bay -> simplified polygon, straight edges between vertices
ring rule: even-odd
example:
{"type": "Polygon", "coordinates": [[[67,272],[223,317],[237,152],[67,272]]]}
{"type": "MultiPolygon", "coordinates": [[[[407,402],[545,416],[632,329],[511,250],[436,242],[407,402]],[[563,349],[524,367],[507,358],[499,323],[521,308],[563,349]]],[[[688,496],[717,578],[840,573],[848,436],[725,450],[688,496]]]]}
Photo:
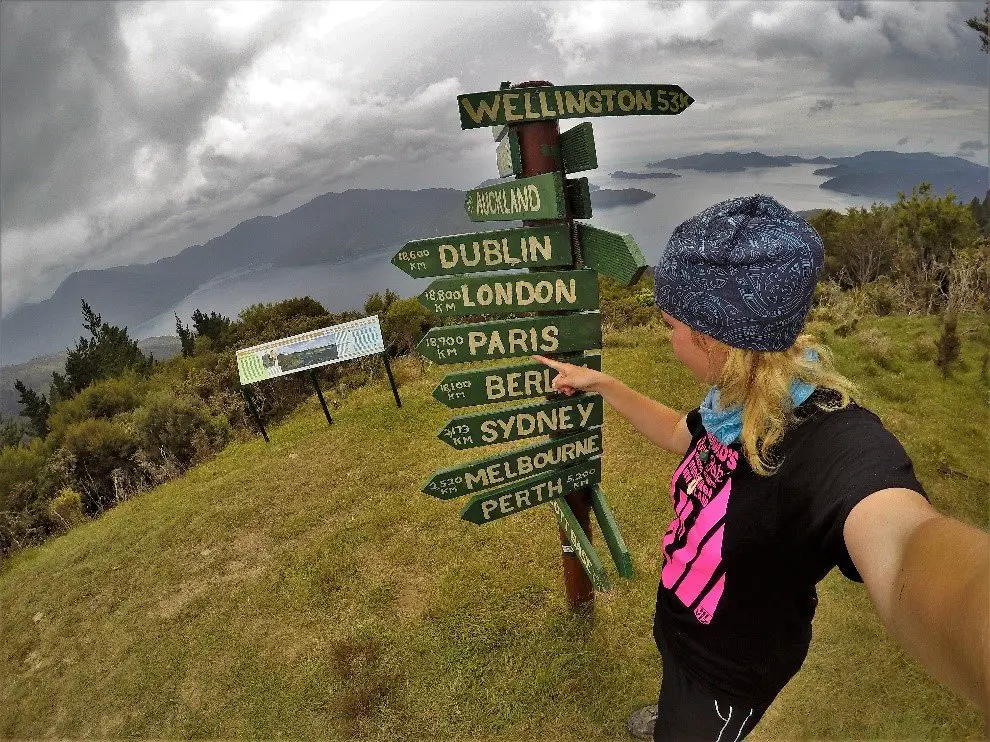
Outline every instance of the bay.
{"type": "MultiPolygon", "coordinates": [[[[688,170],[677,171],[681,178],[648,181],[612,179],[606,172],[596,171],[587,174],[592,183],[608,189],[639,187],[655,193],[657,197],[638,204],[595,210],[590,225],[630,233],[640,246],[649,265],[656,264],[669,237],[678,224],[716,202],[730,198],[761,193],[770,195],[795,212],[825,207],[842,211],[851,206],[868,206],[879,199],[853,196],[819,188],[826,178],[812,174],[820,165],[796,164],[789,167],[753,169],[740,173],[706,173],[688,170]]],[[[402,245],[387,245],[357,260],[300,267],[276,268],[269,264],[248,267],[218,277],[203,285],[169,310],[133,328],[133,336],[138,338],[175,334],[175,312],[187,323],[195,309],[233,317],[252,304],[308,295],[321,302],[332,312],[360,309],[370,294],[391,289],[403,297],[416,296],[424,290],[432,279],[412,279],[392,265],[390,259],[402,245]]]]}

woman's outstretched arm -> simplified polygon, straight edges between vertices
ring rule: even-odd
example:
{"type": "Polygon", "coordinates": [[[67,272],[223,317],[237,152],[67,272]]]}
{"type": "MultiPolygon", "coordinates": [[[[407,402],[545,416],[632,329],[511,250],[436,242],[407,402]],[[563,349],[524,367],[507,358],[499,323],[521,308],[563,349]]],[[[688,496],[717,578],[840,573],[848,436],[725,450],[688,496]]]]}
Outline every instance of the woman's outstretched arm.
{"type": "Polygon", "coordinates": [[[891,488],[873,493],[855,506],[845,521],[843,532],[846,547],[865,584],[884,625],[896,641],[940,681],[981,708],[990,731],[990,534],[936,512],[920,494],[908,489],[891,488]]]}
{"type": "Polygon", "coordinates": [[[578,391],[599,393],[607,403],[628,421],[651,442],[664,449],[682,455],[686,453],[691,441],[691,436],[684,415],[635,391],[613,377],[593,369],[550,359],[543,356],[536,355],[532,357],[556,370],[557,374],[552,383],[554,389],[568,396],[578,391]]]}

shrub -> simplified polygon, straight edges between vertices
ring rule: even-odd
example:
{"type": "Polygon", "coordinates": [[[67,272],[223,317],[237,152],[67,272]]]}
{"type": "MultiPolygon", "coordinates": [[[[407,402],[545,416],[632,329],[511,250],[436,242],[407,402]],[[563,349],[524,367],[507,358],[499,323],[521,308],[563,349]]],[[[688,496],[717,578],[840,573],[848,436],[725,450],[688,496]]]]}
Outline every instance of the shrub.
{"type": "Polygon", "coordinates": [[[65,430],[64,447],[76,459],[72,476],[75,488],[81,493],[84,512],[89,516],[95,516],[112,506],[129,490],[136,487],[139,474],[133,458],[139,447],[137,436],[120,421],[95,418],[76,423],[65,430]]]}
{"type": "Polygon", "coordinates": [[[39,441],[33,441],[31,445],[25,446],[3,447],[0,451],[0,506],[7,510],[12,507],[11,497],[14,490],[18,485],[33,482],[38,476],[45,462],[43,449],[39,441]]]}
{"type": "Polygon", "coordinates": [[[85,521],[87,517],[83,509],[82,496],[76,491],[68,487],[61,490],[49,504],[49,512],[53,520],[61,524],[62,529],[66,531],[78,523],[85,521]]]}
{"type": "Polygon", "coordinates": [[[947,377],[953,363],[959,359],[961,345],[957,330],[957,316],[952,312],[948,312],[944,319],[942,332],[936,343],[936,352],[935,365],[941,370],[943,377],[947,377]]]}
{"type": "Polygon", "coordinates": [[[175,395],[164,391],[160,391],[149,395],[144,404],[133,413],[132,422],[139,444],[147,459],[156,463],[163,463],[172,456],[183,469],[202,456],[220,450],[230,438],[230,428],[227,420],[213,415],[205,402],[191,395],[175,395]]]}
{"type": "Polygon", "coordinates": [[[130,412],[138,407],[147,392],[149,382],[133,373],[129,373],[118,377],[103,379],[88,386],[71,399],[60,402],[56,405],[49,420],[50,435],[55,443],[60,443],[69,427],[82,421],[95,418],[109,420],[120,414],[130,412]]]}

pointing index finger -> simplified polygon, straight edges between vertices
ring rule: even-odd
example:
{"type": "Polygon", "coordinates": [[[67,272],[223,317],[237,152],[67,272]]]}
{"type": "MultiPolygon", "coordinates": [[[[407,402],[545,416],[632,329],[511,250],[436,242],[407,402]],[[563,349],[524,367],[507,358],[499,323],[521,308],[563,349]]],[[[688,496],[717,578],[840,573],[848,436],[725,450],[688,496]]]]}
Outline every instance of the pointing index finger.
{"type": "Polygon", "coordinates": [[[539,355],[532,355],[531,357],[535,360],[540,362],[560,372],[563,371],[568,364],[539,355]]]}

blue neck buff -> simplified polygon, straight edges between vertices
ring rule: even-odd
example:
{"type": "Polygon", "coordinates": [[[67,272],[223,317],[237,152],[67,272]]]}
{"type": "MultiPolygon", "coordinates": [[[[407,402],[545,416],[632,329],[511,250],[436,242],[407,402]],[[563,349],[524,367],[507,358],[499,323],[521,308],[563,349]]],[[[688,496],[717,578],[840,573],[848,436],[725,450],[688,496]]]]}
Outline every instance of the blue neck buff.
{"type": "MultiPolygon", "coordinates": [[[[737,406],[722,410],[719,403],[720,393],[717,387],[713,386],[708,392],[699,410],[705,429],[725,445],[730,445],[738,439],[742,428],[742,406],[737,406]]],[[[815,390],[815,386],[799,380],[794,380],[791,386],[791,395],[793,406],[797,407],[808,399],[815,390]]],[[[818,354],[809,349],[806,353],[806,359],[818,361],[818,354]]]]}

